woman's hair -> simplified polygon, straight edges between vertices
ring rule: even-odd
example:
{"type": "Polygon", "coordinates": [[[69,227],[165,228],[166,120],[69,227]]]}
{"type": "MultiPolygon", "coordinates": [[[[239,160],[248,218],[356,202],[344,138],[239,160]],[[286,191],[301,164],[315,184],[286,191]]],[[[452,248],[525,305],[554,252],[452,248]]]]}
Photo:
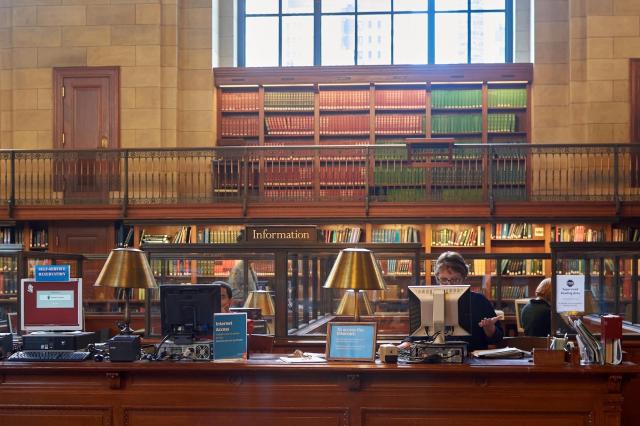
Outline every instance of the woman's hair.
{"type": "Polygon", "coordinates": [[[448,251],[441,254],[438,258],[436,262],[434,270],[436,274],[436,276],[441,269],[449,269],[460,274],[462,278],[466,278],[468,274],[468,267],[463,257],[458,252],[448,251]]]}
{"type": "Polygon", "coordinates": [[[545,278],[540,282],[535,291],[535,295],[549,302],[551,301],[551,279],[549,278],[545,278]]]}
{"type": "Polygon", "coordinates": [[[232,287],[227,282],[223,281],[214,281],[213,284],[216,284],[221,286],[221,290],[226,292],[229,300],[233,299],[232,298],[232,287]]]}

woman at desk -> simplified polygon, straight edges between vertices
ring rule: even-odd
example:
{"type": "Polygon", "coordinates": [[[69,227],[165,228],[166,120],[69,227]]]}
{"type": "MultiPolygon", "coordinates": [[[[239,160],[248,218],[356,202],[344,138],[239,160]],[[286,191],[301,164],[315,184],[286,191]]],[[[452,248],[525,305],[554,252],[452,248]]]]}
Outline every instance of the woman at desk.
{"type": "MultiPolygon", "coordinates": [[[[459,337],[455,337],[454,340],[460,340],[468,342],[468,351],[480,349],[487,349],[489,344],[494,345],[501,341],[504,335],[503,329],[490,301],[483,294],[472,292],[470,294],[470,302],[472,322],[471,336],[459,337]]],[[[464,283],[468,275],[468,267],[463,257],[457,252],[449,251],[441,254],[437,260],[434,268],[436,281],[440,285],[460,285],[464,283]]],[[[399,347],[406,348],[410,346],[412,341],[423,338],[417,338],[407,337],[399,347]]]]}
{"type": "MultiPolygon", "coordinates": [[[[552,284],[550,278],[545,278],[539,284],[535,291],[536,298],[530,300],[528,304],[523,307],[519,317],[526,336],[532,336],[545,337],[551,334],[551,321],[552,313],[551,304],[552,284]]],[[[564,319],[556,313],[556,321],[558,328],[556,332],[561,334],[566,333],[576,333],[566,323],[564,319]]]]}

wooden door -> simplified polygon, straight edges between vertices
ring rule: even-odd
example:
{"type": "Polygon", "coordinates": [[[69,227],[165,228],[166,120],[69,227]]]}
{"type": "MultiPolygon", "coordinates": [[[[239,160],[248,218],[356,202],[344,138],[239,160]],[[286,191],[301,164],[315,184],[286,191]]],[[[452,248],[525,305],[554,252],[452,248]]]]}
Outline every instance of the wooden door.
{"type": "Polygon", "coordinates": [[[49,228],[50,245],[55,252],[82,254],[104,254],[106,258],[97,260],[84,260],[83,265],[83,299],[90,301],[103,301],[113,298],[113,289],[98,287],[93,287],[96,280],[108,255],[115,244],[115,233],[113,224],[109,223],[88,222],[83,224],[65,223],[57,223],[49,228]]]}
{"type": "Polygon", "coordinates": [[[119,148],[119,67],[79,67],[77,68],[54,68],[54,113],[55,117],[54,136],[54,147],[65,152],[56,156],[54,163],[54,190],[63,192],[65,202],[103,202],[108,199],[108,192],[119,188],[119,160],[116,153],[108,150],[119,148]],[[94,150],[83,152],[78,150],[94,150]],[[96,153],[95,150],[105,151],[96,153]]]}
{"type": "MultiPolygon", "coordinates": [[[[631,104],[630,131],[631,144],[640,144],[640,58],[635,58],[630,60],[630,100],[631,104]]],[[[636,187],[640,185],[640,146],[633,146],[631,156],[631,185],[636,187]]]]}

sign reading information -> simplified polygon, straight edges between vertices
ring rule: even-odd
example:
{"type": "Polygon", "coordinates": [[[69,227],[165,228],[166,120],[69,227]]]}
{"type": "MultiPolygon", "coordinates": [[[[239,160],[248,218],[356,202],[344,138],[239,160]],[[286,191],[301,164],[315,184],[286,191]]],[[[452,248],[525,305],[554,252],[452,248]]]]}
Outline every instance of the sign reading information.
{"type": "Polygon", "coordinates": [[[309,243],[317,242],[318,238],[317,227],[308,225],[290,226],[246,226],[246,242],[273,244],[284,243],[298,243],[302,242],[309,243]]]}

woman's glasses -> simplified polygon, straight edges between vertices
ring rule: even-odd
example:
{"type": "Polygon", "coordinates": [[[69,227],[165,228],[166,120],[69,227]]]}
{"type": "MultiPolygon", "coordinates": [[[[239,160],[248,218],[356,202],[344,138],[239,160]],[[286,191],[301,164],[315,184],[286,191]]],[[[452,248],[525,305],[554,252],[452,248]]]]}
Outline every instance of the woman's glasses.
{"type": "Polygon", "coordinates": [[[463,283],[464,282],[464,278],[450,278],[452,279],[445,278],[441,278],[436,276],[436,278],[437,282],[441,285],[459,285],[463,283]]]}

